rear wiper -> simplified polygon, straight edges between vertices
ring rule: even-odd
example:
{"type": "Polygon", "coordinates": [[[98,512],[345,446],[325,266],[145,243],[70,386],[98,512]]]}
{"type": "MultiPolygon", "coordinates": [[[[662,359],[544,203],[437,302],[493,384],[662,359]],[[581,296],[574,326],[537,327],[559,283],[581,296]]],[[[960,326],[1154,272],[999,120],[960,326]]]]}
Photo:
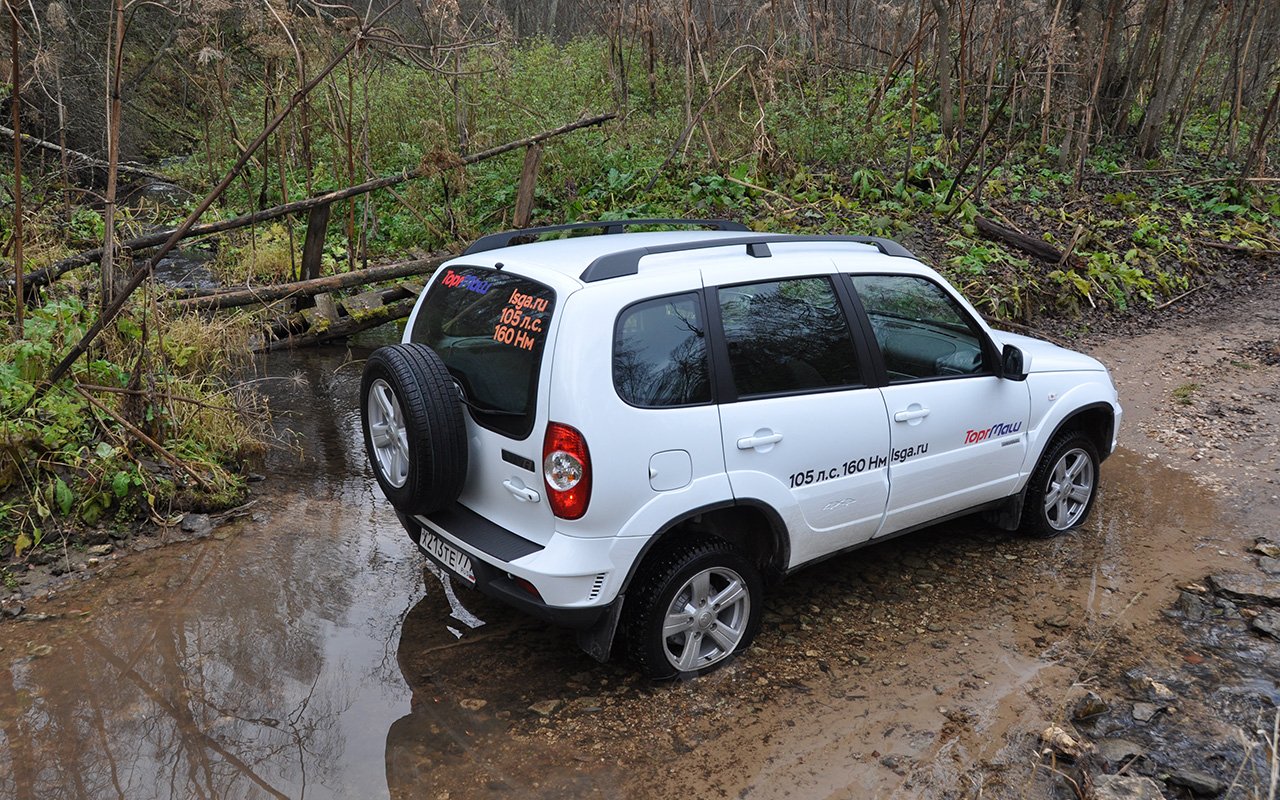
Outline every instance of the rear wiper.
{"type": "Polygon", "coordinates": [[[501,409],[487,407],[473,401],[467,397],[466,391],[462,384],[455,377],[453,381],[458,393],[459,398],[463,404],[472,410],[478,413],[501,416],[524,416],[524,412],[518,412],[501,409]]]}
{"type": "Polygon", "coordinates": [[[506,410],[486,407],[463,396],[460,399],[468,408],[479,413],[503,416],[524,416],[523,412],[510,411],[506,410]]]}

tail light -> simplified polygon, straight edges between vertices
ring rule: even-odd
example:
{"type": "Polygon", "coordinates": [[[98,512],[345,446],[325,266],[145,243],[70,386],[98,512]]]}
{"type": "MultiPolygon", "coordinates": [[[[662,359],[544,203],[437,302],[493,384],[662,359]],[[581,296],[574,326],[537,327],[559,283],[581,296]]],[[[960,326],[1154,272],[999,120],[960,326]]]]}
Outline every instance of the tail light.
{"type": "Polygon", "coordinates": [[[570,426],[554,422],[549,424],[544,438],[543,457],[544,479],[553,513],[558,517],[571,520],[581,518],[585,513],[589,503],[591,491],[591,472],[589,455],[586,443],[580,432],[570,426]]]}

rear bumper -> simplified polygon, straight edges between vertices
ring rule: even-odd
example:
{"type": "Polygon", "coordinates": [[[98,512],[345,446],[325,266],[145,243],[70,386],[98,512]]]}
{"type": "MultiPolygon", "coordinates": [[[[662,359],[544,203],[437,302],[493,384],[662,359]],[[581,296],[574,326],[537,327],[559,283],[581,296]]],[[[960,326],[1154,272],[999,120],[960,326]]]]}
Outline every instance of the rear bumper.
{"type": "MultiPolygon", "coordinates": [[[[614,603],[595,606],[579,607],[567,607],[550,605],[524,588],[513,578],[511,573],[477,555],[474,548],[467,548],[476,580],[472,587],[463,579],[456,579],[453,584],[475,589],[503,602],[531,616],[561,627],[582,631],[591,628],[609,613],[614,603]]],[[[419,521],[397,511],[397,516],[411,538],[425,557],[431,558],[421,544],[422,526],[419,521]]],[[[510,541],[509,546],[518,547],[516,543],[510,541]]],[[[491,536],[496,534],[490,530],[486,533],[491,536]]]]}

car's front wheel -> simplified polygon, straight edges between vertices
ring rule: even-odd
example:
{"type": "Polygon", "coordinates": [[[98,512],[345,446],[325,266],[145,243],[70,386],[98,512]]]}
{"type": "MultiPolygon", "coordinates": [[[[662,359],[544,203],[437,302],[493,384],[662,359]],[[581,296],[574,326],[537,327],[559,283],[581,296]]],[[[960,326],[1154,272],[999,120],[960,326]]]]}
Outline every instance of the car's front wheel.
{"type": "Polygon", "coordinates": [[[1032,476],[1024,509],[1021,530],[1028,535],[1044,538],[1058,536],[1082,524],[1086,519],[1096,498],[1099,472],[1099,460],[1095,446],[1086,434],[1076,431],[1060,435],[1050,444],[1032,476]]]}
{"type": "Polygon", "coordinates": [[[750,645],[760,626],[763,585],[758,568],[724,540],[710,539],[679,546],[659,556],[639,577],[633,591],[629,593],[624,604],[625,632],[630,656],[647,676],[657,679],[696,676],[714,670],[750,645]]]}

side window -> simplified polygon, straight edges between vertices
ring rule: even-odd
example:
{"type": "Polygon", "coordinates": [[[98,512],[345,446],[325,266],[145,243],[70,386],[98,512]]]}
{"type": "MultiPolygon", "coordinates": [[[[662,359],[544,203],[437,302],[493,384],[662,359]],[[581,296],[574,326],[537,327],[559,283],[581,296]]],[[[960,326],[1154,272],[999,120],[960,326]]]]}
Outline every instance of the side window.
{"type": "Polygon", "coordinates": [[[848,322],[829,279],[820,277],[783,280],[718,288],[718,301],[734,384],[740,397],[859,385],[861,381],[848,322]]]}
{"type": "Polygon", "coordinates": [[[933,378],[982,374],[985,368],[981,339],[957,303],[938,285],[924,278],[912,276],[865,275],[852,277],[852,282],[872,325],[891,383],[933,378]]]}
{"type": "Polygon", "coordinates": [[[632,405],[655,407],[710,403],[711,395],[706,346],[705,329],[697,296],[689,294],[646,301],[630,306],[621,314],[615,327],[613,357],[613,380],[619,396],[632,405]]]}

